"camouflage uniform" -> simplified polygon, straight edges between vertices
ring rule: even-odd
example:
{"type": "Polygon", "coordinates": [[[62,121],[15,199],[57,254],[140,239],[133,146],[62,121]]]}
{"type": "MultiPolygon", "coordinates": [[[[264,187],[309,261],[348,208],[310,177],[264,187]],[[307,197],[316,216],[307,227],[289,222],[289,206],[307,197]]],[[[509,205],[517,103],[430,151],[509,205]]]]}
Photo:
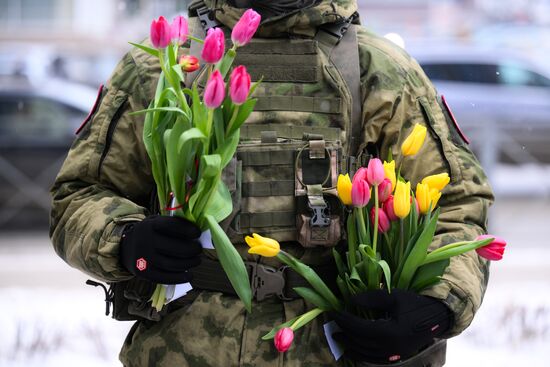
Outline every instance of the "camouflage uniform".
{"type": "MultiPolygon", "coordinates": [[[[157,60],[134,48],[121,61],[100,96],[100,102],[74,143],[52,189],[51,238],[57,253],[70,265],[96,278],[106,281],[122,281],[132,277],[118,262],[118,247],[124,223],[141,220],[150,214],[149,200],[154,187],[149,160],[142,142],[143,116],[130,116],[129,112],[144,109],[153,96],[160,69],[157,60]]],[[[433,248],[454,241],[471,239],[485,232],[487,211],[494,197],[478,162],[465,144],[431,84],[417,63],[402,50],[386,40],[361,29],[358,35],[361,72],[362,110],[362,148],[373,147],[380,152],[392,151],[394,157],[400,157],[399,147],[416,122],[427,125],[429,133],[419,156],[404,161],[402,174],[414,184],[427,175],[448,172],[452,180],[439,203],[442,211],[433,248]]],[[[328,350],[320,320],[298,331],[292,349],[280,355],[269,342],[261,341],[260,337],[274,326],[312,307],[301,300],[286,302],[273,299],[253,303],[253,313],[247,314],[238,298],[220,293],[196,290],[181,299],[179,307],[158,322],[141,321],[135,323],[124,344],[119,358],[125,366],[337,366],[328,350]]],[[[423,292],[444,301],[454,313],[454,326],[447,337],[461,333],[471,322],[482,301],[488,278],[488,264],[473,252],[453,258],[441,283],[423,292]]],[[[289,34],[302,37],[313,37],[316,27],[353,14],[358,9],[354,0],[323,0],[317,6],[263,24],[257,36],[285,37],[289,34]]],[[[321,126],[331,123],[326,114],[307,113],[280,115],[275,111],[255,111],[250,122],[290,118],[321,126]]],[[[326,262],[331,255],[327,249],[305,249],[293,243],[284,243],[286,249],[310,264],[326,262]]],[[[230,7],[225,1],[210,1],[206,4],[223,10],[216,13],[219,21],[232,28],[243,10],[230,7]]],[[[258,90],[259,95],[294,93],[291,86],[283,90],[258,90]]],[[[245,247],[238,243],[238,250],[247,258],[245,247]]],[[[429,358],[419,365],[432,365],[429,358]]]]}

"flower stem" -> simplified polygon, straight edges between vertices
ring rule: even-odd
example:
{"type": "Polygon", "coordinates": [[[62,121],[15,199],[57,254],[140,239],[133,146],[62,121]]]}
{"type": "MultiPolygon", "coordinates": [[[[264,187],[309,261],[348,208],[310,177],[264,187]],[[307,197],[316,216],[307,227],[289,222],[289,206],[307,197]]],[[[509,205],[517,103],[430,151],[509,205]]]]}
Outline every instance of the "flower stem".
{"type": "Polygon", "coordinates": [[[374,227],[373,244],[373,248],[375,255],[377,250],[378,229],[379,214],[378,211],[379,200],[378,193],[378,185],[374,185],[375,203],[375,220],[374,227]]]}
{"type": "Polygon", "coordinates": [[[304,326],[311,321],[324,312],[324,311],[319,308],[316,308],[309,311],[298,318],[290,327],[293,331],[295,331],[304,326]]]}
{"type": "Polygon", "coordinates": [[[190,35],[188,35],[188,38],[192,40],[201,44],[204,44],[204,40],[200,39],[190,35]]]}
{"type": "Polygon", "coordinates": [[[226,138],[227,138],[236,119],[239,112],[240,106],[241,105],[237,105],[234,109],[230,120],[227,126],[226,131],[226,138]]]}
{"type": "Polygon", "coordinates": [[[402,259],[404,255],[403,253],[404,251],[404,223],[402,218],[399,219],[400,225],[400,241],[398,257],[398,263],[401,263],[402,259]]]}

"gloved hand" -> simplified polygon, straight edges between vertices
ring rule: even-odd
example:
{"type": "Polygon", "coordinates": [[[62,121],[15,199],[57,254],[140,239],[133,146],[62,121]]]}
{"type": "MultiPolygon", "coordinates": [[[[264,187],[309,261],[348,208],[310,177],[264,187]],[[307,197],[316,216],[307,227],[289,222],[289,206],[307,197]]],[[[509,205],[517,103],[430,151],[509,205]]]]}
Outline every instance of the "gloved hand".
{"type": "Polygon", "coordinates": [[[404,360],[413,356],[426,347],[433,343],[434,339],[449,330],[453,321],[453,315],[450,309],[442,302],[434,298],[420,295],[410,291],[394,289],[390,295],[386,290],[369,291],[354,297],[353,301],[359,308],[381,317],[375,320],[370,320],[359,317],[347,312],[332,313],[334,319],[343,331],[334,335],[335,340],[342,342],[345,348],[345,357],[357,361],[365,361],[373,363],[386,363],[404,360]]]}
{"type": "Polygon", "coordinates": [[[188,221],[179,217],[157,216],[150,216],[140,222],[133,223],[127,226],[123,233],[120,245],[120,262],[135,276],[157,283],[168,284],[177,284],[189,282],[192,274],[187,270],[200,264],[200,255],[202,251],[202,247],[198,239],[201,234],[200,228],[188,221]]]}

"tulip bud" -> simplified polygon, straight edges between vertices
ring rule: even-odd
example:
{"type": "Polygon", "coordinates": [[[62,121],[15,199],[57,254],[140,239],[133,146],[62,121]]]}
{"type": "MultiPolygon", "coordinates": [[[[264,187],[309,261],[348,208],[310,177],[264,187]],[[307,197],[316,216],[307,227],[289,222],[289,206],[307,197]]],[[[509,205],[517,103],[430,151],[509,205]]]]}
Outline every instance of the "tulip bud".
{"type": "Polygon", "coordinates": [[[491,235],[481,235],[476,238],[476,241],[485,239],[494,238],[494,240],[486,246],[476,249],[478,255],[488,260],[497,261],[502,259],[505,248],[507,244],[505,240],[499,237],[491,235]]]}
{"type": "Polygon", "coordinates": [[[294,337],[294,333],[292,329],[288,327],[286,327],[277,331],[277,332],[274,338],[274,344],[276,348],[279,352],[285,352],[289,349],[292,344],[294,337]]]}
{"type": "Polygon", "coordinates": [[[352,205],[352,183],[349,174],[344,175],[340,174],[338,178],[337,185],[337,192],[340,199],[344,205],[352,205]]]}
{"type": "Polygon", "coordinates": [[[249,43],[256,31],[261,21],[261,16],[257,12],[252,9],[248,9],[241,17],[237,23],[233,28],[231,37],[234,44],[238,47],[243,46],[249,43]]]}
{"type": "Polygon", "coordinates": [[[253,254],[257,254],[266,257],[273,257],[277,255],[280,251],[280,244],[275,240],[267,237],[263,237],[253,232],[253,237],[247,236],[245,237],[245,241],[250,248],[248,253],[253,254]]]}
{"type": "Polygon", "coordinates": [[[232,100],[235,105],[239,105],[243,104],[247,100],[251,85],[251,78],[247,71],[245,66],[241,65],[236,68],[232,71],[230,78],[230,96],[232,100]]]}
{"type": "Polygon", "coordinates": [[[351,193],[352,201],[353,206],[357,208],[361,208],[365,207],[368,203],[370,199],[370,188],[368,183],[366,179],[367,175],[367,168],[361,167],[356,173],[353,178],[352,185],[352,189],[351,193]]]}
{"type": "Polygon", "coordinates": [[[201,55],[202,59],[207,63],[214,64],[221,60],[224,54],[225,50],[225,42],[223,30],[219,28],[212,28],[208,30],[207,35],[205,39],[201,55]]]}
{"type": "Polygon", "coordinates": [[[368,183],[372,186],[377,186],[383,181],[385,177],[385,173],[383,165],[380,159],[374,158],[369,161],[367,169],[367,179],[368,183]]]}
{"type": "Polygon", "coordinates": [[[399,218],[395,215],[394,206],[394,196],[392,195],[391,194],[383,205],[384,212],[386,213],[389,220],[392,221],[397,221],[399,218]]]}
{"type": "Polygon", "coordinates": [[[171,27],[170,25],[163,16],[159,16],[158,20],[153,20],[151,24],[150,31],[150,38],[152,43],[155,48],[161,49],[166,47],[170,44],[171,38],[171,27]]]}
{"type": "Polygon", "coordinates": [[[409,156],[417,154],[424,142],[427,132],[427,128],[419,124],[415,124],[413,131],[405,140],[402,145],[402,152],[404,156],[409,156]]]}
{"type": "Polygon", "coordinates": [[[171,41],[178,45],[182,45],[187,40],[188,34],[188,23],[186,19],[182,16],[178,16],[173,19],[171,26],[171,41]]]}
{"type": "Polygon", "coordinates": [[[410,186],[410,182],[405,183],[398,180],[394,196],[394,211],[396,216],[402,219],[408,216],[410,212],[411,204],[410,186]]]}
{"type": "Polygon", "coordinates": [[[194,56],[190,55],[185,55],[180,58],[179,63],[181,66],[183,71],[186,72],[193,72],[199,69],[200,66],[198,58],[194,56]]]}
{"type": "Polygon", "coordinates": [[[419,208],[419,214],[425,214],[434,209],[432,208],[430,209],[432,202],[430,194],[430,189],[428,185],[422,183],[418,183],[416,190],[416,198],[419,208]]]}
{"type": "Polygon", "coordinates": [[[392,160],[391,162],[384,162],[383,166],[384,166],[385,177],[389,179],[390,180],[392,185],[391,189],[392,194],[395,189],[396,185],[396,176],[395,165],[395,161],[392,160]]]}
{"type": "Polygon", "coordinates": [[[204,94],[204,103],[208,108],[213,109],[219,107],[222,103],[225,97],[225,84],[222,76],[220,72],[217,70],[212,73],[210,78],[207,83],[204,94]]]}
{"type": "Polygon", "coordinates": [[[392,184],[390,180],[391,179],[385,178],[382,182],[378,187],[379,202],[383,203],[388,199],[391,194],[392,190],[392,184]]]}
{"type": "Polygon", "coordinates": [[[450,182],[450,178],[448,174],[449,173],[441,173],[443,174],[439,174],[426,177],[422,180],[422,183],[427,185],[432,189],[438,189],[436,190],[442,191],[445,186],[450,182]]]}
{"type": "MultiPolygon", "coordinates": [[[[378,208],[378,231],[381,233],[386,233],[390,228],[391,224],[390,220],[387,215],[382,208],[378,208]]],[[[375,208],[373,207],[370,212],[370,217],[372,225],[374,226],[375,220],[375,208]]]]}

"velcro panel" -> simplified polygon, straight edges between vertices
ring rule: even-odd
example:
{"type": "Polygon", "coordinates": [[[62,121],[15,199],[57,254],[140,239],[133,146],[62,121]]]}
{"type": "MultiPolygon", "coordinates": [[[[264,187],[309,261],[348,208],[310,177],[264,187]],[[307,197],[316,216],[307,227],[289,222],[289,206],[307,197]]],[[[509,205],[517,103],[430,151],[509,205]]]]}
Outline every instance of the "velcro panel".
{"type": "Polygon", "coordinates": [[[318,45],[317,41],[309,39],[280,40],[262,39],[257,38],[252,40],[253,41],[243,47],[239,48],[238,55],[249,54],[269,54],[292,55],[300,55],[317,54],[318,50],[318,45]]]}
{"type": "Polygon", "coordinates": [[[262,97],[257,97],[258,102],[255,106],[255,111],[287,111],[337,114],[341,113],[341,107],[342,103],[340,98],[306,97],[308,96],[270,96],[262,97]]]}
{"type": "Polygon", "coordinates": [[[296,215],[294,211],[290,211],[286,212],[277,212],[255,213],[240,213],[240,225],[241,229],[248,228],[282,227],[294,226],[296,221],[296,215]]]}
{"type": "Polygon", "coordinates": [[[277,131],[277,137],[287,139],[302,140],[304,133],[315,134],[322,135],[326,141],[340,141],[340,128],[309,126],[302,126],[278,124],[250,124],[244,123],[241,128],[241,140],[245,141],[248,140],[260,140],[262,131],[277,131]]]}
{"type": "Polygon", "coordinates": [[[295,187],[294,188],[295,182],[294,180],[278,180],[280,181],[257,182],[247,182],[243,183],[242,191],[243,197],[260,197],[283,196],[290,196],[294,195],[295,187]]]}
{"type": "Polygon", "coordinates": [[[288,165],[290,162],[294,162],[295,152],[291,150],[289,151],[271,151],[249,152],[238,152],[238,159],[242,160],[243,166],[257,166],[280,165],[288,165]]]}

